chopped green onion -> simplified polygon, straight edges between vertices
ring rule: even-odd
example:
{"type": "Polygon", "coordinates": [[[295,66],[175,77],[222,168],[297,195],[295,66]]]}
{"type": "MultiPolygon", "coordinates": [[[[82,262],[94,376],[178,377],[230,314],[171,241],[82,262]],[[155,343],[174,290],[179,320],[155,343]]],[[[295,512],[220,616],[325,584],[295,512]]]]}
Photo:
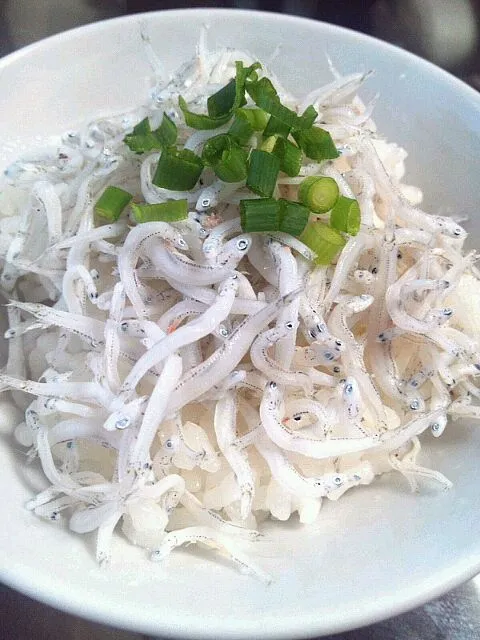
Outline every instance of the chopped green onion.
{"type": "Polygon", "coordinates": [[[200,130],[205,130],[216,129],[229,121],[232,115],[228,114],[213,118],[207,115],[195,113],[189,110],[186,102],[182,96],[179,96],[179,106],[182,111],[187,126],[200,130]]]}
{"type": "Polygon", "coordinates": [[[319,127],[309,127],[311,128],[294,131],[292,134],[298,144],[303,150],[308,158],[319,161],[336,158],[340,156],[331,137],[330,133],[319,127]]]}
{"type": "Polygon", "coordinates": [[[318,115],[313,107],[309,107],[302,116],[298,116],[295,112],[281,104],[280,99],[273,85],[269,79],[264,77],[257,81],[250,81],[246,83],[245,87],[255,104],[290,128],[301,129],[310,128],[318,115]]]}
{"type": "Polygon", "coordinates": [[[151,132],[151,129],[148,117],[146,117],[136,125],[133,129],[132,135],[145,135],[151,132]]]}
{"type": "Polygon", "coordinates": [[[152,131],[147,117],[135,126],[132,133],[125,136],[124,141],[130,149],[136,153],[143,153],[154,150],[160,150],[175,143],[177,136],[177,128],[174,122],[164,112],[161,124],[156,130],[152,131]]]}
{"type": "Polygon", "coordinates": [[[236,83],[235,79],[231,79],[227,84],[214,94],[209,97],[207,101],[207,110],[210,117],[214,118],[228,114],[232,108],[235,99],[236,91],[236,83]]]}
{"type": "Polygon", "coordinates": [[[249,122],[255,131],[263,131],[267,125],[270,115],[261,109],[257,108],[238,108],[235,114],[246,118],[249,122]]]}
{"type": "Polygon", "coordinates": [[[267,138],[262,142],[260,146],[260,150],[265,151],[269,153],[273,152],[274,149],[277,141],[277,137],[278,136],[274,135],[267,138]]]}
{"type": "Polygon", "coordinates": [[[262,150],[254,149],[251,153],[246,184],[253,192],[263,197],[271,197],[275,188],[280,167],[280,159],[275,155],[262,150]]]}
{"type": "Polygon", "coordinates": [[[242,62],[236,61],[236,77],[218,92],[209,98],[207,102],[209,115],[197,114],[189,110],[186,102],[180,95],[179,100],[179,106],[182,111],[187,125],[195,129],[204,130],[214,129],[228,122],[232,117],[234,112],[245,103],[245,84],[247,80],[255,81],[257,77],[256,70],[262,66],[258,63],[254,63],[248,67],[244,67],[242,62]]]}
{"type": "Polygon", "coordinates": [[[225,182],[239,182],[245,180],[247,176],[247,153],[229,134],[221,134],[211,138],[205,143],[202,154],[202,159],[205,164],[211,166],[219,178],[225,182]]]}
{"type": "Polygon", "coordinates": [[[278,135],[287,138],[291,131],[291,127],[286,124],[275,116],[271,115],[269,119],[263,133],[264,137],[270,137],[268,136],[278,135]]]}
{"type": "Polygon", "coordinates": [[[333,228],[343,231],[353,236],[357,235],[360,228],[361,218],[361,214],[358,200],[340,196],[337,201],[330,214],[330,223],[333,228]]]}
{"type": "Polygon", "coordinates": [[[280,228],[280,203],[276,200],[272,198],[263,198],[259,199],[245,199],[240,201],[240,214],[242,230],[246,232],[259,232],[278,231],[280,228]]]}
{"type": "Polygon", "coordinates": [[[177,137],[177,128],[174,122],[170,119],[168,115],[164,112],[161,124],[153,133],[159,141],[161,148],[163,148],[174,145],[176,141],[177,137]]]}
{"type": "Polygon", "coordinates": [[[131,207],[136,221],[140,223],[153,221],[174,222],[185,220],[188,216],[188,202],[185,198],[180,200],[170,200],[166,202],[150,204],[132,204],[131,207]]]}
{"type": "Polygon", "coordinates": [[[306,207],[299,203],[283,199],[280,199],[280,231],[287,233],[293,236],[298,237],[304,230],[309,220],[310,212],[306,207]]]}
{"type": "Polygon", "coordinates": [[[295,127],[298,129],[308,129],[313,126],[318,114],[313,105],[309,105],[302,115],[300,117],[300,126],[295,127]]]}
{"type": "Polygon", "coordinates": [[[108,186],[102,194],[94,206],[94,210],[96,214],[110,221],[117,221],[125,208],[131,201],[133,196],[129,193],[120,188],[112,186],[108,186]]]}
{"type": "Polygon", "coordinates": [[[302,181],[300,185],[298,194],[299,200],[313,212],[318,213],[324,213],[333,208],[339,196],[339,191],[338,186],[334,179],[329,177],[311,176],[302,181]]]}
{"type": "Polygon", "coordinates": [[[204,166],[201,158],[189,150],[185,149],[181,150],[171,147],[163,151],[160,157],[152,182],[155,186],[172,190],[184,191],[192,189],[198,181],[204,166]]]}
{"type": "Polygon", "coordinates": [[[300,170],[302,161],[302,151],[293,143],[283,138],[279,137],[276,141],[273,151],[273,153],[279,157],[280,161],[280,169],[289,176],[293,177],[297,176],[300,170]]]}
{"type": "Polygon", "coordinates": [[[229,129],[228,134],[233,138],[240,144],[247,144],[254,133],[254,129],[252,125],[248,119],[241,112],[241,110],[237,110],[235,117],[229,129]]]}
{"type": "Polygon", "coordinates": [[[320,222],[315,222],[307,225],[300,237],[300,240],[317,254],[315,261],[317,265],[327,265],[331,263],[333,259],[345,245],[346,241],[340,232],[320,222]]]}

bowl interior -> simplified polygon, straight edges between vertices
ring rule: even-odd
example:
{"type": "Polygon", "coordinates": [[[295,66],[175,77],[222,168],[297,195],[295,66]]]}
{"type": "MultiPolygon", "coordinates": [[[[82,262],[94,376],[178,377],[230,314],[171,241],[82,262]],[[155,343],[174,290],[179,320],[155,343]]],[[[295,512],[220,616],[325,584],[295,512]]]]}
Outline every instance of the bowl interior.
{"type": "MultiPolygon", "coordinates": [[[[426,486],[419,495],[411,495],[402,479],[387,477],[325,506],[319,523],[310,529],[292,525],[273,527],[273,542],[261,542],[253,555],[276,579],[268,588],[211,557],[186,550],[174,554],[165,567],[150,563],[143,552],[116,538],[113,565],[106,571],[98,570],[93,557],[94,538],[76,537],[60,526],[38,521],[22,507],[33,491],[45,486],[36,467],[25,467],[25,456],[6,433],[0,436],[0,481],[3,488],[4,520],[0,533],[0,562],[4,581],[50,604],[106,623],[169,637],[290,638],[339,631],[374,621],[422,603],[470,577],[480,569],[480,539],[471,533],[480,529],[480,496],[475,481],[480,432],[468,424],[454,423],[441,439],[427,442],[431,463],[454,482],[454,489],[446,493],[426,486]]],[[[118,19],[75,30],[31,46],[0,61],[0,169],[25,151],[92,117],[128,109],[143,101],[148,91],[150,70],[141,42],[141,29],[146,27],[167,75],[194,54],[201,26],[208,25],[208,48],[231,46],[248,50],[265,61],[280,47],[271,67],[287,88],[301,95],[330,79],[327,53],[340,71],[375,70],[361,94],[366,98],[381,94],[374,116],[380,131],[409,150],[408,181],[423,188],[428,210],[459,214],[476,212],[480,201],[477,184],[480,173],[480,97],[457,80],[418,58],[368,37],[332,26],[287,16],[244,11],[194,10],[153,13],[118,19]]],[[[473,219],[468,225],[474,239],[480,238],[479,219],[473,219]]]]}

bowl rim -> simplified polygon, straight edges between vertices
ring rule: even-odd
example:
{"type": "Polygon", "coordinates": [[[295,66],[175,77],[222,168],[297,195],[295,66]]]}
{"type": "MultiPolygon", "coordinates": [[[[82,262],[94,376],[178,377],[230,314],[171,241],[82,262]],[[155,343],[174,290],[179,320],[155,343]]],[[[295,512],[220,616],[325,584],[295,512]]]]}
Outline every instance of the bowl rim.
{"type": "MultiPolygon", "coordinates": [[[[85,606],[85,600],[76,593],[72,596],[57,587],[54,581],[46,585],[42,575],[30,574],[26,565],[21,570],[10,567],[0,567],[0,578],[3,583],[36,600],[72,615],[76,615],[95,622],[147,634],[156,633],[166,633],[173,638],[183,638],[187,636],[193,639],[220,637],[243,639],[254,636],[268,639],[293,638],[343,632],[363,627],[406,612],[442,595],[480,573],[480,553],[456,561],[451,567],[444,567],[435,574],[401,592],[401,596],[386,605],[385,601],[372,602],[371,607],[367,610],[353,612],[347,621],[335,620],[323,625],[313,611],[311,616],[303,616],[301,620],[295,617],[282,620],[282,629],[269,630],[266,626],[262,626],[261,635],[255,621],[242,621],[242,628],[234,630],[225,627],[220,620],[209,628],[208,637],[203,633],[201,624],[194,625],[188,618],[182,626],[161,629],[152,627],[145,619],[133,619],[129,613],[121,608],[111,608],[106,611],[100,602],[91,597],[85,606]]],[[[157,10],[119,16],[81,25],[44,38],[23,47],[0,58],[0,71],[16,61],[34,55],[38,51],[50,46],[57,46],[88,33],[107,31],[112,24],[155,20],[166,14],[180,17],[194,14],[206,16],[221,15],[259,15],[279,23],[318,24],[322,28],[348,36],[359,43],[368,42],[400,59],[412,62],[444,83],[450,86],[480,112],[480,93],[450,73],[425,59],[400,47],[361,32],[337,25],[296,15],[236,8],[194,8],[157,10]]]]}

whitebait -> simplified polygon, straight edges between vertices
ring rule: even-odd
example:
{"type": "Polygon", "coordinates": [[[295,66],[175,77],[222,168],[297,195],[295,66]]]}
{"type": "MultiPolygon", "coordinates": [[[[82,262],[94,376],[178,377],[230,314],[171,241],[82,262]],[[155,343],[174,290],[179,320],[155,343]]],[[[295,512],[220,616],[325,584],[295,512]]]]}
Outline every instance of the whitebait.
{"type": "MultiPolygon", "coordinates": [[[[371,118],[375,99],[364,105],[356,93],[370,74],[334,75],[333,81],[297,99],[277,89],[295,121],[312,103],[318,112],[314,123],[329,132],[340,156],[317,162],[302,155],[297,176],[279,172],[269,203],[298,203],[305,178],[333,181],[344,202],[355,200],[360,210],[358,231],[348,227],[343,248],[330,261],[322,259],[322,248],[283,230],[251,231],[248,208],[264,205],[250,182],[256,177],[240,172],[229,182],[215,172],[228,155],[223,148],[192,187],[184,189],[177,169],[174,190],[155,184],[159,165],[178,144],[190,164],[226,139],[242,161],[242,145],[230,142],[231,122],[199,130],[189,125],[207,108],[207,99],[236,74],[235,62],[255,63],[248,54],[232,50],[209,53],[203,33],[196,57],[168,81],[146,33],[142,38],[157,81],[146,103],[130,113],[96,120],[64,136],[59,146],[23,157],[6,169],[0,197],[0,282],[8,319],[8,360],[0,375],[0,391],[10,394],[6,419],[30,461],[38,458],[50,485],[26,504],[36,515],[54,522],[66,517],[73,533],[97,532],[97,560],[107,564],[117,524],[128,540],[149,550],[153,560],[164,560],[175,547],[196,542],[217,549],[244,571],[268,582],[270,578],[235,546],[238,542],[256,544],[260,522],[268,516],[286,521],[295,511],[303,524],[317,521],[322,499],[337,500],[349,489],[374,482],[375,476],[395,469],[417,490],[420,477],[450,488],[447,477],[420,464],[422,435],[428,429],[437,438],[458,418],[480,419],[480,347],[478,254],[461,251],[467,234],[457,220],[421,210],[421,190],[402,183],[406,151],[381,139],[371,118]],[[127,189],[135,202],[103,224],[95,203],[107,187],[127,189]],[[156,210],[182,209],[182,215],[138,223],[138,212],[156,210]],[[136,154],[130,146],[140,128],[152,131],[143,137],[154,146],[136,154]],[[175,129],[177,142],[156,146],[156,136],[175,129]]],[[[250,158],[275,140],[246,127],[250,158]]],[[[264,117],[247,93],[242,120],[264,117]]],[[[333,223],[333,214],[315,212],[307,224],[333,223]]]]}

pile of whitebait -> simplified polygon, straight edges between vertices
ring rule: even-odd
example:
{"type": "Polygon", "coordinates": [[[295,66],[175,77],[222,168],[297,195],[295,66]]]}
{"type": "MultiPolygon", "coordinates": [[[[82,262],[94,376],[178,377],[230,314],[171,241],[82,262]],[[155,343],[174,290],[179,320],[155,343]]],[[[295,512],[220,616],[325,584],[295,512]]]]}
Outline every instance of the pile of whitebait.
{"type": "Polygon", "coordinates": [[[354,486],[369,484],[380,474],[397,469],[415,490],[420,477],[437,481],[445,488],[451,484],[442,474],[419,465],[420,435],[428,429],[439,437],[451,417],[480,417],[480,408],[470,402],[480,394],[475,382],[480,370],[477,253],[461,253],[466,234],[454,219],[426,213],[419,208],[420,190],[401,184],[406,151],[380,138],[371,119],[373,101],[365,106],[356,93],[368,74],[334,75],[333,81],[298,100],[279,89],[282,103],[300,113],[311,103],[319,113],[316,123],[330,133],[341,155],[326,162],[304,162],[297,178],[280,174],[274,195],[295,198],[297,186],[307,175],[334,177],[342,195],[359,200],[362,226],[329,266],[316,266],[313,252],[297,238],[284,233],[242,233],[238,202],[256,196],[241,183],[223,183],[208,171],[192,191],[176,193],[154,186],[151,175],[160,153],[134,154],[123,139],[145,116],[157,127],[165,111],[176,124],[184,147],[197,152],[218,130],[195,131],[186,126],[177,102],[180,94],[195,112],[204,112],[207,98],[235,74],[235,61],[255,62],[248,54],[237,51],[206,52],[202,44],[196,57],[167,82],[158,78],[147,104],[128,114],[94,120],[80,131],[66,134],[61,143],[13,163],[4,173],[0,225],[1,284],[8,312],[8,361],[0,376],[0,387],[25,414],[14,435],[41,464],[50,485],[26,505],[40,517],[56,521],[65,517],[73,533],[97,532],[97,560],[107,563],[116,525],[130,541],[149,550],[153,560],[162,560],[180,544],[202,543],[228,556],[243,570],[267,578],[240,549],[243,542],[257,539],[261,522],[269,517],[284,521],[296,512],[302,524],[316,521],[323,499],[336,500],[354,486]],[[187,198],[190,212],[184,221],[135,223],[128,207],[118,221],[104,224],[94,217],[94,204],[108,184],[128,190],[138,202],[156,203],[171,198],[187,198]]]}

